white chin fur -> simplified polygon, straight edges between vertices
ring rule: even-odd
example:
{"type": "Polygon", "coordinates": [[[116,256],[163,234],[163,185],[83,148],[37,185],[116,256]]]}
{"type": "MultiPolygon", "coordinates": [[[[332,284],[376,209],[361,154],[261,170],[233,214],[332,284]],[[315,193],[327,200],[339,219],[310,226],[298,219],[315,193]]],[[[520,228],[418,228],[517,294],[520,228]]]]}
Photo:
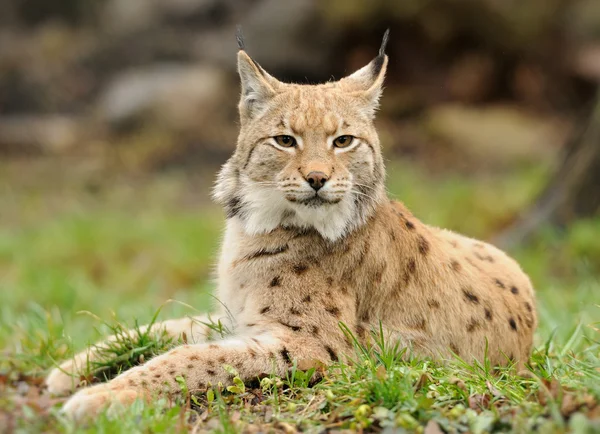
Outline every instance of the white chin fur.
{"type": "Polygon", "coordinates": [[[339,202],[335,204],[325,204],[321,206],[315,207],[289,202],[280,191],[255,185],[247,185],[242,194],[245,212],[244,227],[246,234],[253,235],[270,232],[280,226],[304,228],[315,228],[326,240],[335,241],[342,237],[359,223],[360,218],[356,213],[352,197],[348,194],[339,202]]]}

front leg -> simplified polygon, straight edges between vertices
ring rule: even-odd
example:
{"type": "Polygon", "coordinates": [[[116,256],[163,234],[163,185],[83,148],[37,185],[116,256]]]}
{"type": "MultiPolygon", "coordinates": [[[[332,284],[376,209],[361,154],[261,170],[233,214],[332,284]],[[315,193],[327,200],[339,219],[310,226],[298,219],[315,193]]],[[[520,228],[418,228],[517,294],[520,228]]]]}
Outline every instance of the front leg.
{"type": "MultiPolygon", "coordinates": [[[[118,337],[110,336],[105,340],[86,349],[52,370],[45,381],[50,393],[54,395],[64,395],[70,393],[79,385],[81,376],[88,372],[93,363],[102,360],[104,350],[110,342],[114,342],[118,337]]],[[[181,339],[185,333],[188,342],[195,343],[205,342],[210,333],[209,327],[205,324],[210,324],[210,316],[198,316],[171,320],[156,323],[151,326],[150,332],[154,334],[164,333],[174,339],[181,339]]],[[[123,335],[133,337],[137,330],[129,330],[123,335]]],[[[143,333],[148,330],[148,326],[143,326],[138,330],[143,333]]]]}
{"type": "Polygon", "coordinates": [[[215,385],[220,382],[224,385],[232,384],[233,376],[224,369],[224,364],[234,367],[243,381],[250,381],[262,375],[273,373],[282,377],[292,366],[293,360],[316,359],[330,363],[350,347],[339,330],[324,330],[322,334],[325,338],[304,335],[293,330],[279,327],[275,327],[267,331],[250,336],[226,339],[219,342],[180,346],[120,375],[108,383],[81,390],[66,403],[64,410],[69,416],[78,419],[92,415],[116,403],[128,404],[138,398],[148,399],[161,393],[167,393],[173,396],[181,393],[181,387],[177,380],[180,376],[185,382],[188,390],[192,393],[206,390],[209,385],[215,385]]]}

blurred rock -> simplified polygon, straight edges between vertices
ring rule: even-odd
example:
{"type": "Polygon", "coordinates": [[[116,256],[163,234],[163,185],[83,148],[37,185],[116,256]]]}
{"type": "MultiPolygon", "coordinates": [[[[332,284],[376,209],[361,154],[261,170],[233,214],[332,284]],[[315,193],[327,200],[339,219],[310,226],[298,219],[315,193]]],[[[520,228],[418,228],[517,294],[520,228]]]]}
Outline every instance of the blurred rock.
{"type": "Polygon", "coordinates": [[[165,123],[177,130],[197,121],[197,117],[213,111],[215,106],[220,104],[228,93],[227,75],[217,68],[201,65],[184,65],[160,64],[122,73],[113,78],[99,97],[98,112],[101,119],[116,127],[132,124],[147,116],[157,116],[165,123]]]}
{"type": "Polygon", "coordinates": [[[160,17],[159,12],[158,2],[153,0],[108,0],[101,13],[103,27],[112,34],[119,33],[131,33],[141,29],[149,27],[157,22],[160,17]]]}
{"type": "Polygon", "coordinates": [[[159,27],[164,25],[171,19],[187,21],[195,21],[199,24],[203,22],[210,26],[209,20],[217,15],[231,17],[237,8],[243,7],[245,2],[237,2],[230,0],[108,0],[101,13],[103,25],[113,33],[132,33],[152,27],[159,27]]]}
{"type": "Polygon", "coordinates": [[[78,142],[81,136],[83,126],[80,119],[58,115],[14,115],[0,117],[0,150],[7,152],[17,154],[60,153],[71,150],[78,142]]]}
{"type": "Polygon", "coordinates": [[[505,166],[526,161],[537,161],[550,159],[564,142],[568,129],[565,122],[539,117],[512,106],[495,106],[474,108],[450,104],[436,107],[429,111],[426,123],[428,129],[433,137],[460,153],[487,166],[505,166]]]}
{"type": "Polygon", "coordinates": [[[600,44],[582,47],[576,54],[573,63],[574,71],[581,76],[596,83],[600,84],[600,44]]]}

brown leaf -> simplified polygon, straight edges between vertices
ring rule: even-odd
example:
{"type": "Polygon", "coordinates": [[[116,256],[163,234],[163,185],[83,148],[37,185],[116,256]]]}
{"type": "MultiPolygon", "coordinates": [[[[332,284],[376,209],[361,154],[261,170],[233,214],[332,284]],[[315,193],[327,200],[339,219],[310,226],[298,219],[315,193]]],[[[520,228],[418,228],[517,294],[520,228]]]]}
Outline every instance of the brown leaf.
{"type": "Polygon", "coordinates": [[[570,394],[566,394],[563,398],[560,409],[563,416],[568,417],[579,409],[580,405],[577,401],[574,395],[570,394]]]}
{"type": "Polygon", "coordinates": [[[425,373],[421,375],[415,386],[415,390],[419,390],[423,388],[427,383],[432,381],[431,377],[426,373],[425,373]]]}
{"type": "Polygon", "coordinates": [[[425,427],[424,432],[424,434],[444,434],[438,423],[433,420],[430,420],[425,427]]]}
{"type": "Polygon", "coordinates": [[[377,378],[381,380],[385,380],[387,377],[387,372],[386,368],[382,365],[380,365],[377,369],[376,374],[377,378]]]}
{"type": "Polygon", "coordinates": [[[475,410],[488,409],[492,397],[488,394],[477,394],[469,396],[468,400],[469,404],[469,408],[475,410]]]}
{"type": "Polygon", "coordinates": [[[278,422],[275,427],[282,430],[287,434],[294,434],[298,432],[298,430],[292,425],[288,423],[284,422],[278,422]]]}
{"type": "Polygon", "coordinates": [[[454,384],[455,385],[462,390],[462,391],[467,392],[467,389],[465,383],[461,380],[455,377],[450,380],[450,384],[454,384]]]}
{"type": "Polygon", "coordinates": [[[486,385],[488,389],[492,395],[493,396],[497,398],[499,398],[503,397],[503,394],[499,391],[488,381],[486,381],[486,385]]]}

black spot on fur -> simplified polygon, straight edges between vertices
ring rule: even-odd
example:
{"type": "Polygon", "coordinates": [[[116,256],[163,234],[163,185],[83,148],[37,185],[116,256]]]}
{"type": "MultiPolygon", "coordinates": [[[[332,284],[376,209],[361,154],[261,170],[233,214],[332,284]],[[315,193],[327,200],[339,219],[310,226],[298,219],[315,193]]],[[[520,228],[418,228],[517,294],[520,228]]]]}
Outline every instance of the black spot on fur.
{"type": "Polygon", "coordinates": [[[296,275],[300,275],[304,273],[308,270],[308,265],[304,264],[297,264],[293,266],[293,270],[296,275]]]}
{"type": "Polygon", "coordinates": [[[292,325],[290,324],[285,323],[281,321],[279,321],[280,324],[291,329],[292,330],[296,332],[301,330],[301,327],[292,325]]]}
{"type": "Polygon", "coordinates": [[[325,310],[329,313],[337,318],[339,318],[341,314],[340,310],[338,307],[332,306],[328,306],[325,310]]]}
{"type": "Polygon", "coordinates": [[[366,336],[366,329],[360,324],[356,326],[356,334],[360,339],[364,339],[366,336]]]}
{"type": "Polygon", "coordinates": [[[328,352],[329,356],[332,361],[337,361],[339,360],[338,356],[334,350],[329,346],[325,346],[326,351],[328,352]]]}
{"type": "Polygon", "coordinates": [[[269,285],[271,287],[279,287],[281,284],[281,277],[279,276],[275,276],[271,281],[269,285]]]}
{"type": "Polygon", "coordinates": [[[425,330],[426,328],[426,322],[425,318],[421,317],[422,318],[417,319],[414,324],[414,328],[421,330],[425,330]]]}
{"type": "Polygon", "coordinates": [[[458,356],[460,356],[459,348],[458,347],[455,343],[451,343],[449,346],[452,352],[458,356]]]}
{"type": "Polygon", "coordinates": [[[245,327],[253,327],[257,325],[254,323],[249,323],[245,325],[247,326],[245,327]]]}
{"type": "Polygon", "coordinates": [[[410,230],[414,230],[415,228],[414,222],[413,224],[412,222],[407,220],[405,223],[406,228],[410,230]]]}
{"type": "Polygon", "coordinates": [[[265,306],[267,307],[263,307],[260,311],[260,314],[264,314],[270,311],[270,307],[269,306],[265,306]]]}
{"type": "Polygon", "coordinates": [[[464,288],[462,289],[463,295],[467,301],[468,301],[475,304],[479,304],[479,299],[477,296],[467,289],[464,288]]]}
{"type": "Polygon", "coordinates": [[[300,315],[300,311],[298,309],[294,308],[290,308],[290,314],[295,315],[300,315]]]}
{"type": "Polygon", "coordinates": [[[319,328],[316,326],[312,326],[312,329],[311,330],[314,335],[318,335],[319,331],[319,328]]]}
{"type": "Polygon", "coordinates": [[[418,248],[419,252],[423,255],[425,255],[429,252],[430,248],[430,245],[428,241],[421,235],[419,235],[418,240],[418,248]]]}
{"type": "Polygon", "coordinates": [[[530,303],[528,301],[527,303],[526,301],[525,306],[528,312],[532,312],[532,307],[530,303]]]}
{"type": "Polygon", "coordinates": [[[416,261],[414,258],[410,258],[407,263],[407,272],[410,274],[414,274],[416,270],[416,261]]]}
{"type": "Polygon", "coordinates": [[[286,245],[273,249],[261,249],[251,254],[246,257],[247,260],[250,260],[263,257],[273,256],[284,253],[285,252],[289,249],[288,245],[286,245]]]}
{"type": "Polygon", "coordinates": [[[242,205],[240,199],[236,197],[235,197],[230,200],[227,203],[224,208],[226,213],[227,218],[232,218],[240,214],[242,209],[242,205]]]}
{"type": "Polygon", "coordinates": [[[217,373],[213,370],[208,370],[206,371],[207,375],[211,376],[215,376],[216,374],[217,373]]]}
{"type": "Polygon", "coordinates": [[[517,325],[514,319],[512,318],[509,319],[509,324],[512,330],[517,331],[517,325]]]}
{"type": "Polygon", "coordinates": [[[490,255],[484,255],[478,252],[474,252],[474,256],[478,259],[482,261],[493,263],[495,262],[492,256],[490,255]]]}
{"type": "Polygon", "coordinates": [[[440,306],[440,302],[434,299],[429,299],[427,302],[428,306],[432,308],[439,308],[440,306]]]}
{"type": "Polygon", "coordinates": [[[478,329],[480,325],[480,322],[474,318],[472,318],[467,325],[466,331],[470,333],[478,329]]]}
{"type": "Polygon", "coordinates": [[[326,280],[326,282],[328,286],[332,286],[334,281],[335,280],[331,277],[328,277],[326,280]]]}
{"type": "Polygon", "coordinates": [[[495,285],[502,289],[505,289],[505,285],[504,284],[501,280],[497,279],[494,280],[495,285]]]}
{"type": "Polygon", "coordinates": [[[311,301],[311,295],[309,294],[310,295],[306,295],[302,300],[302,302],[306,303],[310,303],[311,301]]]}
{"type": "Polygon", "coordinates": [[[490,321],[494,318],[493,317],[491,309],[487,308],[485,308],[485,318],[489,321],[490,321]]]}
{"type": "Polygon", "coordinates": [[[511,292],[516,295],[520,292],[519,291],[517,287],[516,286],[512,286],[511,288],[511,292]]]}
{"type": "Polygon", "coordinates": [[[460,263],[456,260],[452,260],[450,264],[453,271],[457,272],[461,271],[462,267],[460,263]]]}
{"type": "Polygon", "coordinates": [[[283,348],[280,353],[283,359],[287,364],[291,365],[293,363],[289,352],[286,347],[283,347],[283,348]]]}

